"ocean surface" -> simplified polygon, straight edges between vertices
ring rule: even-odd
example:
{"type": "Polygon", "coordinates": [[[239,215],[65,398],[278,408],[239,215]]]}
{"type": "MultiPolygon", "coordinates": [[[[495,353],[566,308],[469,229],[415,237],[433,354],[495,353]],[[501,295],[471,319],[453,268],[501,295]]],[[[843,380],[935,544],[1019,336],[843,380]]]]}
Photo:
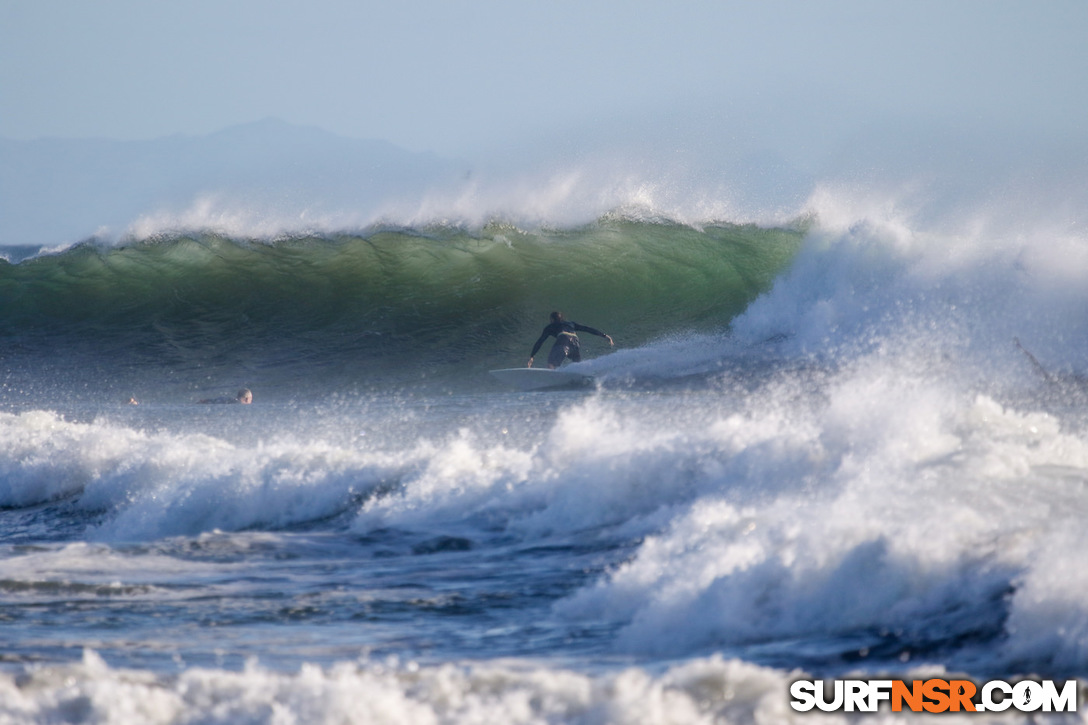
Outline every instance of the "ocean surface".
{"type": "Polygon", "coordinates": [[[801,676],[964,674],[974,679],[1088,675],[1088,254],[1084,194],[1054,198],[1031,165],[1030,183],[918,195],[863,183],[818,185],[794,213],[763,221],[737,216],[696,219],[622,208],[575,224],[393,224],[251,236],[196,226],[83,242],[50,252],[7,254],[0,277],[0,722],[505,722],[781,722],[811,719],[789,709],[788,684],[801,676]],[[487,370],[524,365],[552,309],[611,334],[617,345],[582,334],[588,389],[525,393],[502,387],[487,370]],[[253,405],[199,405],[244,387],[253,391],[253,405]]]}

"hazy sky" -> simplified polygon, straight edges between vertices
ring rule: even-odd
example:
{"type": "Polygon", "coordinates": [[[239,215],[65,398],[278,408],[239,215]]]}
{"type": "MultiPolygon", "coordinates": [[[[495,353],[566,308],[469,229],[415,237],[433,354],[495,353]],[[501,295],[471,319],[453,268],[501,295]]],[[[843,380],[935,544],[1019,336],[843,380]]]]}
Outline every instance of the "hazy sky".
{"type": "Polygon", "coordinates": [[[727,111],[734,116],[806,115],[828,124],[855,122],[860,116],[881,114],[1076,133],[1088,120],[1088,0],[838,0],[772,1],[502,0],[497,2],[313,0],[192,0],[173,2],[127,0],[0,0],[0,136],[21,139],[51,136],[72,137],[148,138],[176,133],[202,134],[271,116],[353,137],[385,139],[411,149],[461,155],[542,134],[613,128],[648,118],[665,126],[687,114],[727,111]]]}

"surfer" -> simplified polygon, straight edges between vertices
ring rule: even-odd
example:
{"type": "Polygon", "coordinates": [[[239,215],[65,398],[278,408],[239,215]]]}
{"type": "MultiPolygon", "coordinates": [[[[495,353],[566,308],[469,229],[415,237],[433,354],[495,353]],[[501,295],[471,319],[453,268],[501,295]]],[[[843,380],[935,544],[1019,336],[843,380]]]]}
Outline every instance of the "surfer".
{"type": "Polygon", "coordinates": [[[201,404],[252,404],[252,392],[248,389],[244,388],[239,390],[235,397],[224,396],[210,399],[205,399],[198,401],[201,404]]]}
{"type": "Polygon", "coordinates": [[[568,356],[573,362],[581,362],[581,356],[579,342],[576,332],[585,332],[602,337],[608,340],[610,346],[614,346],[614,342],[610,336],[594,328],[582,325],[572,321],[565,320],[561,312],[553,311],[550,315],[551,323],[544,328],[541,335],[533,347],[527,366],[531,368],[536,354],[549,336],[554,336],[556,340],[548,356],[548,369],[557,369],[568,356]]]}

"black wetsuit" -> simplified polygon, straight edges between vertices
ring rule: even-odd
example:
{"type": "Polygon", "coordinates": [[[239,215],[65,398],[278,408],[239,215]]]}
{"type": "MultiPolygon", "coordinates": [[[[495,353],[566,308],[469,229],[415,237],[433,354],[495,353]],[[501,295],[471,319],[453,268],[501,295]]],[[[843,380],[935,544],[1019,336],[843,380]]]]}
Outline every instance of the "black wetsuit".
{"type": "Polygon", "coordinates": [[[556,341],[551,350],[548,357],[548,365],[557,368],[561,365],[564,359],[568,357],[574,362],[580,362],[581,356],[579,343],[576,332],[585,332],[602,337],[607,337],[604,333],[594,328],[582,325],[572,321],[564,320],[560,322],[553,322],[546,326],[533,347],[530,357],[534,358],[545,340],[550,336],[556,337],[556,341]]]}

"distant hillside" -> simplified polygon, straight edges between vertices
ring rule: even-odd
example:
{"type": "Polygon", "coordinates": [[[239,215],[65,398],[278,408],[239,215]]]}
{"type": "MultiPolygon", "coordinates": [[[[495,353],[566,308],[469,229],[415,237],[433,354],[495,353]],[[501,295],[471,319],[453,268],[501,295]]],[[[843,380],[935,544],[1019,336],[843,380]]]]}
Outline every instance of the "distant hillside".
{"type": "Polygon", "coordinates": [[[146,141],[119,141],[100,139],[45,139],[29,141],[0,140],[0,247],[68,244],[98,234],[121,236],[138,220],[150,218],[173,219],[199,223],[202,212],[212,220],[238,214],[277,220],[319,220],[332,218],[342,223],[369,221],[385,201],[417,197],[428,189],[464,178],[468,165],[428,154],[409,152],[385,142],[347,139],[316,129],[270,119],[199,137],[174,136],[146,141]]]}

